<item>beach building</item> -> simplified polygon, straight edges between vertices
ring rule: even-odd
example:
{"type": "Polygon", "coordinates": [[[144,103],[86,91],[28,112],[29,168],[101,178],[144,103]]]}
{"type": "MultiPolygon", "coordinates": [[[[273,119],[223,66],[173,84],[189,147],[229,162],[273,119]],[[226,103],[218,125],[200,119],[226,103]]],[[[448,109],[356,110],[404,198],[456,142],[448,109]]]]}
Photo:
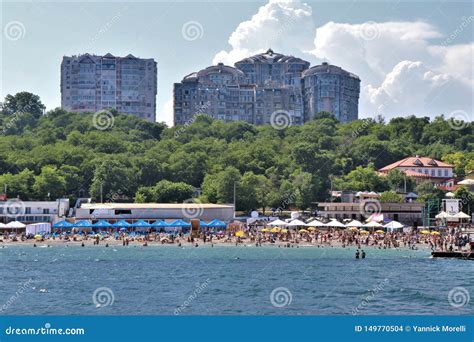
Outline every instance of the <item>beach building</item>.
{"type": "Polygon", "coordinates": [[[109,222],[113,222],[117,220],[125,220],[130,221],[143,220],[148,222],[158,220],[172,220],[181,219],[187,221],[194,219],[200,219],[206,221],[217,219],[224,222],[228,222],[234,218],[234,209],[233,205],[198,203],[83,203],[80,207],[76,209],[76,220],[88,220],[92,221],[105,220],[109,222]]]}
{"type": "Polygon", "coordinates": [[[408,157],[398,161],[379,169],[379,173],[382,175],[387,175],[392,170],[398,170],[404,173],[408,176],[414,178],[416,182],[428,181],[432,182],[435,186],[446,187],[450,187],[454,186],[454,178],[453,165],[436,160],[428,157],[422,157],[418,155],[414,157],[408,157]]]}
{"type": "Polygon", "coordinates": [[[53,223],[67,216],[70,208],[69,203],[69,199],[59,199],[55,201],[23,201],[16,199],[10,199],[5,201],[0,201],[0,222],[5,223],[15,221],[19,221],[26,224],[44,222],[53,223]]]}
{"type": "Polygon", "coordinates": [[[318,215],[328,218],[334,218],[338,220],[348,219],[355,220],[364,221],[371,217],[370,213],[376,213],[378,219],[386,220],[386,219],[398,221],[408,226],[421,226],[423,219],[422,213],[424,207],[424,203],[417,202],[401,203],[390,203],[367,200],[366,201],[356,202],[321,202],[317,204],[318,211],[318,215]]]}

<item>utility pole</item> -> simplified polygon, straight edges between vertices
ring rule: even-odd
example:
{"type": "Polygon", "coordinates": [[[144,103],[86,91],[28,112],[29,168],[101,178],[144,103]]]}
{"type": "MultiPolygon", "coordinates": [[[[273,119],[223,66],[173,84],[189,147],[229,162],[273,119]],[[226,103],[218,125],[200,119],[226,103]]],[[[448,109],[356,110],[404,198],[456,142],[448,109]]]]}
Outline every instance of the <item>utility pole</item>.
{"type": "Polygon", "coordinates": [[[236,183],[234,180],[233,189],[233,199],[234,213],[233,217],[235,220],[236,214],[235,216],[236,210],[236,183]]]}

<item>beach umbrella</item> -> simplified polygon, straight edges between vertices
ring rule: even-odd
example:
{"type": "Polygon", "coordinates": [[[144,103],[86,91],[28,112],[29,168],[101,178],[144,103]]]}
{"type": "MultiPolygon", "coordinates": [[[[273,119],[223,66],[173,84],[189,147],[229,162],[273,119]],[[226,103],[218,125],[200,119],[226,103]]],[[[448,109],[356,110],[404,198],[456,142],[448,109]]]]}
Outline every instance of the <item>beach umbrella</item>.
{"type": "Polygon", "coordinates": [[[308,233],[309,231],[305,229],[301,229],[300,231],[299,229],[299,233],[308,233]]]}
{"type": "Polygon", "coordinates": [[[369,232],[365,230],[361,230],[360,233],[361,234],[368,234],[369,232]]]}
{"type": "Polygon", "coordinates": [[[13,221],[6,224],[5,228],[8,228],[21,229],[26,227],[26,225],[18,221],[13,221]]]}
{"type": "Polygon", "coordinates": [[[430,235],[440,235],[440,232],[436,231],[434,231],[430,233],[432,234],[430,235]]]}
{"type": "Polygon", "coordinates": [[[452,217],[463,219],[469,219],[470,217],[470,216],[461,211],[462,212],[459,212],[452,217]]]}
{"type": "Polygon", "coordinates": [[[326,222],[325,226],[329,227],[346,228],[346,226],[342,223],[334,219],[331,219],[327,224],[326,222]]]}
{"type": "Polygon", "coordinates": [[[73,224],[66,221],[67,220],[62,220],[52,225],[53,228],[59,228],[63,229],[68,228],[72,228],[74,226],[73,224]]]}
{"type": "Polygon", "coordinates": [[[278,233],[282,230],[278,227],[273,227],[275,228],[272,228],[270,232],[273,233],[278,233]]]}
{"type": "Polygon", "coordinates": [[[285,233],[283,234],[288,233],[288,229],[283,229],[282,228],[281,233],[285,233]]]}
{"type": "Polygon", "coordinates": [[[384,234],[386,233],[382,230],[377,230],[376,233],[380,234],[384,234]]]}
{"type": "Polygon", "coordinates": [[[386,228],[391,230],[395,229],[399,229],[404,227],[404,225],[397,221],[391,221],[391,222],[383,226],[386,228]]]}
{"type": "Polygon", "coordinates": [[[310,222],[306,225],[308,226],[321,227],[325,227],[326,225],[322,222],[318,220],[314,220],[310,222]]]}
{"type": "Polygon", "coordinates": [[[455,196],[456,195],[452,192],[447,192],[445,195],[445,197],[450,198],[454,198],[455,196]]]}
{"type": "Polygon", "coordinates": [[[382,225],[374,221],[372,221],[368,223],[363,225],[364,227],[369,228],[379,228],[383,227],[382,225]]]}
{"type": "Polygon", "coordinates": [[[285,222],[279,219],[276,220],[269,223],[267,224],[270,226],[285,226],[289,225],[285,222]]]}
{"type": "Polygon", "coordinates": [[[465,179],[461,181],[456,184],[463,185],[474,185],[474,179],[465,179]]]}
{"type": "Polygon", "coordinates": [[[360,230],[356,227],[351,227],[347,230],[353,231],[357,231],[360,230]]]}
{"type": "Polygon", "coordinates": [[[306,222],[305,224],[303,221],[296,219],[293,220],[289,223],[288,224],[289,227],[295,227],[302,226],[306,226],[306,222]]]}
{"type": "Polygon", "coordinates": [[[131,225],[131,224],[124,220],[120,220],[112,224],[113,227],[120,228],[130,227],[131,225]]]}
{"type": "Polygon", "coordinates": [[[43,238],[42,235],[38,234],[37,234],[34,236],[35,240],[41,240],[43,238]]]}
{"type": "Polygon", "coordinates": [[[270,229],[265,228],[260,231],[264,233],[270,232],[270,229]]]}
{"type": "Polygon", "coordinates": [[[449,216],[446,212],[442,211],[440,213],[435,216],[435,218],[440,219],[448,218],[449,216]]]}
{"type": "Polygon", "coordinates": [[[244,231],[237,231],[235,234],[235,236],[239,237],[243,237],[245,235],[244,231]]]}
{"type": "Polygon", "coordinates": [[[309,227],[308,230],[310,231],[314,231],[318,229],[314,227],[313,227],[309,227]]]}
{"type": "Polygon", "coordinates": [[[419,233],[424,234],[429,234],[431,233],[427,230],[423,230],[419,233]]]}
{"type": "Polygon", "coordinates": [[[205,221],[201,220],[200,221],[200,227],[208,227],[208,225],[205,221]]]}
{"type": "Polygon", "coordinates": [[[344,225],[346,226],[344,227],[358,227],[358,228],[363,226],[363,224],[359,221],[357,220],[353,220],[348,223],[344,225]]]}

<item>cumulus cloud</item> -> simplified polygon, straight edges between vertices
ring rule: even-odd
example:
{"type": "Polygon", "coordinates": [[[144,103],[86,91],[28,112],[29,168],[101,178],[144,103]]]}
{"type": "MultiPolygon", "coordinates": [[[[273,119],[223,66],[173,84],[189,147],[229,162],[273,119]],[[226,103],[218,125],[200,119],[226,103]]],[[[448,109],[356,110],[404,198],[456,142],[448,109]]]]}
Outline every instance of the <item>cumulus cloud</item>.
{"type": "Polygon", "coordinates": [[[304,51],[311,48],[314,35],[314,25],[312,17],[312,10],[310,6],[304,3],[298,1],[286,0],[271,0],[265,5],[260,7],[258,11],[250,20],[241,22],[229,38],[228,43],[232,47],[229,51],[223,50],[217,53],[213,60],[214,64],[221,62],[232,65],[239,60],[254,54],[262,52],[269,48],[279,52],[284,51],[287,53],[304,51]]]}

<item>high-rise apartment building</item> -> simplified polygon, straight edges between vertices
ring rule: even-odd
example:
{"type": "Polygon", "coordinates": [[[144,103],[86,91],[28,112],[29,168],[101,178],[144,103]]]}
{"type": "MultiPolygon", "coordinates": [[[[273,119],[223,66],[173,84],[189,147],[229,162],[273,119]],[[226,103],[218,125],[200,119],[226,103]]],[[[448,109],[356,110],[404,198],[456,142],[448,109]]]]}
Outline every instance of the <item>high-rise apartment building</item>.
{"type": "Polygon", "coordinates": [[[152,59],[141,59],[129,54],[125,57],[118,57],[108,54],[101,56],[85,54],[77,56],[64,57],[61,66],[61,104],[64,109],[75,112],[94,112],[105,109],[115,109],[121,113],[131,114],[153,122],[155,121],[156,115],[157,71],[157,63],[152,59]]]}
{"type": "Polygon", "coordinates": [[[325,64],[310,68],[310,63],[299,58],[276,53],[270,49],[264,53],[249,57],[235,63],[235,67],[219,64],[188,75],[179,83],[174,83],[174,124],[184,124],[192,120],[196,114],[205,113],[216,119],[231,121],[240,120],[255,124],[265,124],[270,122],[274,113],[285,112],[292,124],[301,124],[312,119],[318,111],[330,111],[341,121],[345,122],[357,119],[360,78],[338,67],[325,64]]]}

